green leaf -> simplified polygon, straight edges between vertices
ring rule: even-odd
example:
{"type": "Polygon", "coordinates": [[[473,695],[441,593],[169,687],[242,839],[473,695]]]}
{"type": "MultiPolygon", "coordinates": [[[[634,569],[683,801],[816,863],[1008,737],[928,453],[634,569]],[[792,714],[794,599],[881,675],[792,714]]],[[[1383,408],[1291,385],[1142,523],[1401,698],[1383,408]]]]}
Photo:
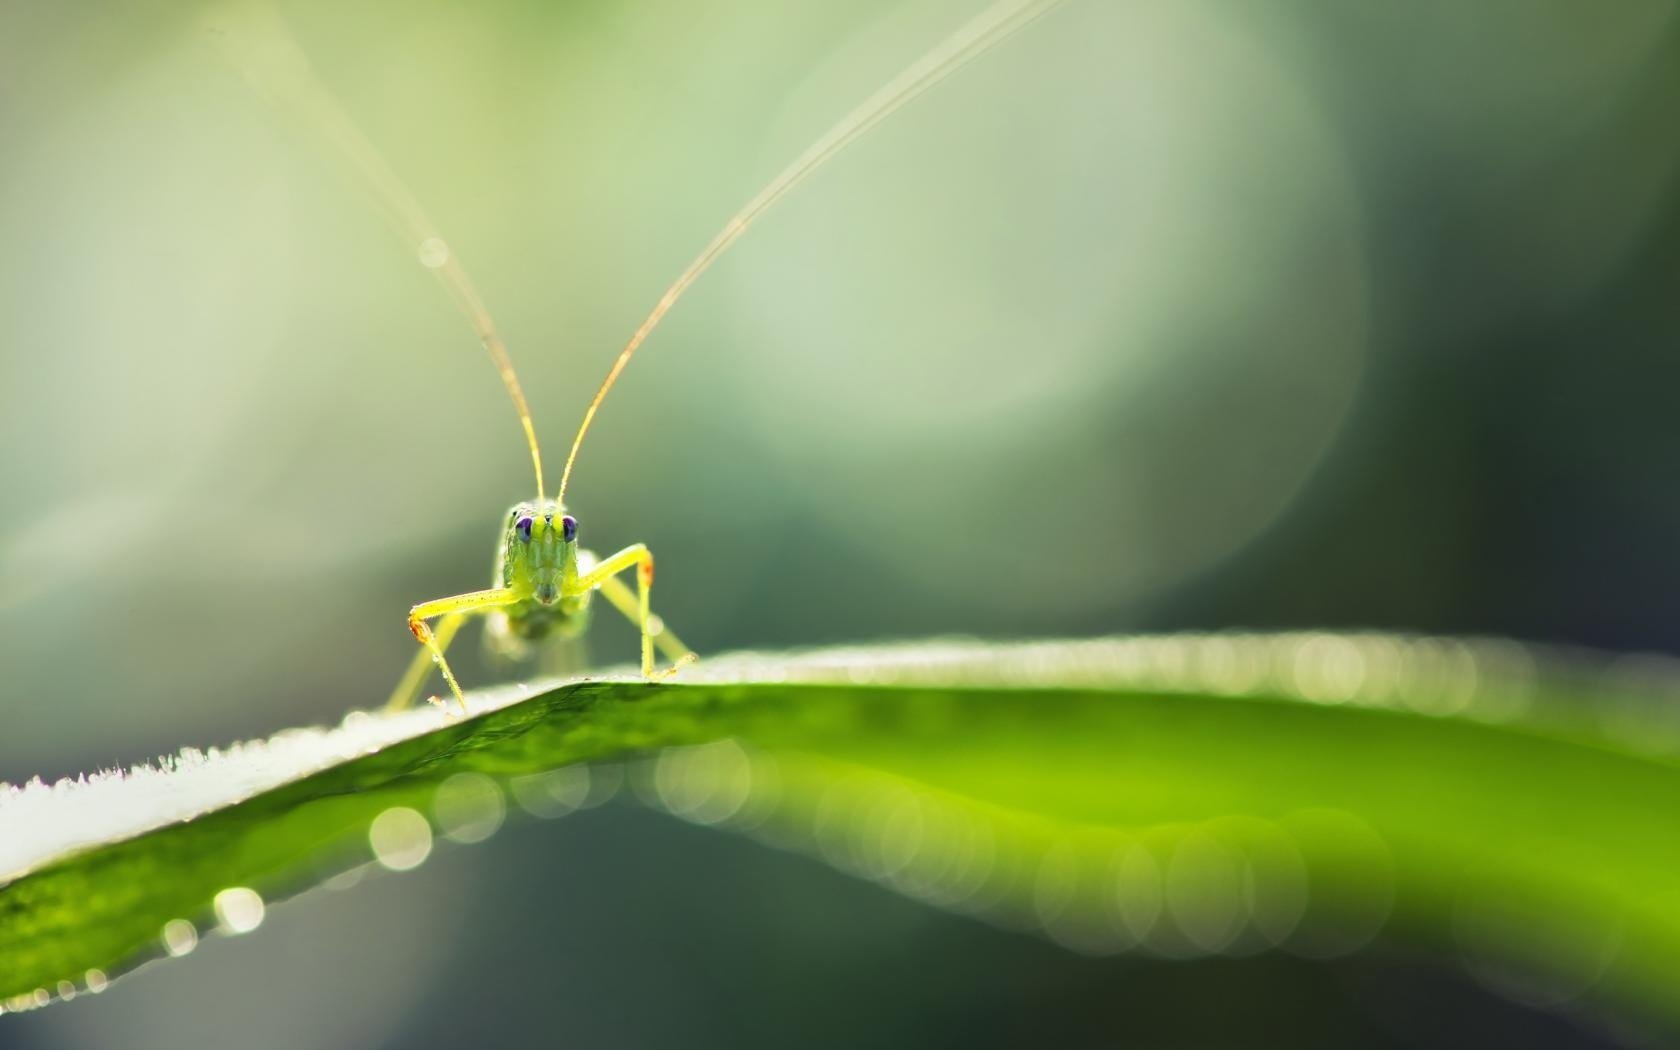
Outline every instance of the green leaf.
{"type": "Polygon", "coordinates": [[[811,854],[939,906],[1038,931],[1081,952],[1139,951],[1169,957],[1279,950],[1329,957],[1384,940],[1460,957],[1478,977],[1523,1000],[1551,1004],[1581,997],[1672,1026],[1680,1019],[1670,980],[1680,969],[1680,718],[1675,674],[1660,660],[1538,653],[1506,643],[1327,635],[1213,636],[1002,645],[946,643],[709,660],[668,685],[615,677],[473,695],[469,719],[427,709],[392,717],[354,714],[338,729],[290,731],[270,740],[58,785],[0,789],[0,1003],[17,1010],[93,988],[149,959],[189,949],[201,932],[241,933],[261,922],[262,904],[332,880],[420,863],[438,835],[468,843],[492,834],[510,805],[545,816],[599,801],[624,774],[638,796],[685,819],[739,830],[811,854]]]}

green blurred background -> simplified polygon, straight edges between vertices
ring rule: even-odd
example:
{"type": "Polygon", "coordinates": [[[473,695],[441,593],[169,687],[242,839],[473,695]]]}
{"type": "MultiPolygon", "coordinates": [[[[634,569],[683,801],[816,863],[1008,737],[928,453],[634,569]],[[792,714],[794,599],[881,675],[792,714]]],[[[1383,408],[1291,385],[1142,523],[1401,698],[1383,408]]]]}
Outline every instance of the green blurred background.
{"type": "MultiPolygon", "coordinates": [[[[694,288],[639,356],[597,421],[569,495],[588,546],[649,542],[661,562],[655,606],[701,652],[958,633],[1001,638],[1190,628],[1343,626],[1504,635],[1621,650],[1680,651],[1676,388],[1680,375],[1680,43],[1673,0],[1383,4],[1071,1],[895,118],[807,183],[694,288]]],[[[413,602],[486,585],[500,512],[532,487],[518,428],[493,371],[454,308],[316,139],[264,106],[207,37],[216,9],[176,3],[13,3],[0,5],[0,660],[0,779],[49,778],[322,721],[380,701],[413,648],[402,617],[413,602]]],[[[1638,1036],[1603,1019],[1525,1010],[1482,989],[1452,960],[1380,953],[1345,962],[1092,960],[921,908],[797,858],[615,805],[441,855],[420,871],[276,911],[258,937],[219,942],[86,1002],[0,1023],[0,1046],[860,1045],[1624,1045],[1638,1036]]],[[[326,82],[427,208],[481,288],[518,362],[555,475],[581,410],[621,343],[671,279],[740,204],[855,102],[983,7],[976,0],[281,4],[280,11],[326,82]]],[[[604,663],[634,656],[632,632],[603,618],[592,645],[604,663]]],[[[469,685],[494,675],[465,643],[458,668],[469,685]]]]}

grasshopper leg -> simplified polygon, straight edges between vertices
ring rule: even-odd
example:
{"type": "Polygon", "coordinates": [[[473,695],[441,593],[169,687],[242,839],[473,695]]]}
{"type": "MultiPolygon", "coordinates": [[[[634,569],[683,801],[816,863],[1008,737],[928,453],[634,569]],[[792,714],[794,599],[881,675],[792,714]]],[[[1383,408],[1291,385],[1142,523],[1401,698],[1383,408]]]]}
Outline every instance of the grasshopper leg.
{"type": "Polygon", "coordinates": [[[663,622],[650,614],[649,601],[654,572],[653,556],[644,544],[634,544],[603,560],[588,572],[578,577],[575,586],[575,594],[599,588],[607,597],[641,632],[641,668],[646,678],[666,677],[697,657],[664,629],[663,622]],[[654,667],[653,650],[656,638],[662,638],[661,649],[669,655],[676,650],[672,666],[656,674],[654,667]],[[633,603],[623,583],[614,577],[633,566],[638,569],[638,589],[633,603]]]}
{"type": "MultiPolygon", "coordinates": [[[[672,666],[667,673],[698,659],[697,655],[671,631],[666,626],[662,617],[651,611],[646,622],[646,628],[654,643],[667,660],[672,661],[672,666]]],[[[598,590],[632,625],[638,622],[638,606],[636,598],[628,586],[617,577],[609,577],[599,581],[598,590]]]]}
{"type": "MultiPolygon", "coordinates": [[[[463,694],[443,652],[465,617],[512,604],[515,600],[511,592],[502,587],[433,600],[418,604],[411,609],[408,619],[409,628],[423,647],[423,651],[440,670],[463,714],[467,711],[463,694]],[[427,621],[440,617],[444,618],[436,633],[427,621]]],[[[394,704],[400,698],[405,705],[417,691],[425,674],[412,664],[388,704],[394,704]],[[405,687],[410,687],[409,695],[401,695],[405,687]]]]}
{"type": "MultiPolygon", "coordinates": [[[[392,711],[404,709],[411,705],[419,695],[426,679],[437,664],[430,648],[421,645],[415,652],[407,668],[385,704],[383,710],[392,711]]],[[[434,641],[439,652],[446,650],[465,621],[466,615],[461,612],[443,617],[434,629],[434,641]]]]}

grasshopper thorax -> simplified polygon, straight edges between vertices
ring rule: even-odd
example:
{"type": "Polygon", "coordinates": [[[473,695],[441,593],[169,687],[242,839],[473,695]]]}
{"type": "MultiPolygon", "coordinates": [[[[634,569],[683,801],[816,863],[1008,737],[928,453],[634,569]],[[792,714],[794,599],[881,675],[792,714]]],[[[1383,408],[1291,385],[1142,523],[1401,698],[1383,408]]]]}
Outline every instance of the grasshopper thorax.
{"type": "Polygon", "coordinates": [[[510,509],[505,520],[501,583],[520,599],[533,600],[542,605],[553,605],[566,593],[569,584],[577,579],[578,565],[577,523],[557,501],[546,500],[521,502],[510,509]]]}

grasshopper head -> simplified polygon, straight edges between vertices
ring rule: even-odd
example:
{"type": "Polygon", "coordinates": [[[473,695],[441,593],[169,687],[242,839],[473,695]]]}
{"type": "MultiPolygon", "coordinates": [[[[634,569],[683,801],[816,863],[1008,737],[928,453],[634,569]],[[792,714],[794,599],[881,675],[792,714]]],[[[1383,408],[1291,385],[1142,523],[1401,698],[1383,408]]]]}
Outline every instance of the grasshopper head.
{"type": "Polygon", "coordinates": [[[554,604],[561,596],[565,579],[577,573],[577,523],[556,501],[544,500],[540,502],[526,501],[512,507],[506,518],[503,567],[503,585],[523,597],[528,597],[544,605],[554,604]]]}

